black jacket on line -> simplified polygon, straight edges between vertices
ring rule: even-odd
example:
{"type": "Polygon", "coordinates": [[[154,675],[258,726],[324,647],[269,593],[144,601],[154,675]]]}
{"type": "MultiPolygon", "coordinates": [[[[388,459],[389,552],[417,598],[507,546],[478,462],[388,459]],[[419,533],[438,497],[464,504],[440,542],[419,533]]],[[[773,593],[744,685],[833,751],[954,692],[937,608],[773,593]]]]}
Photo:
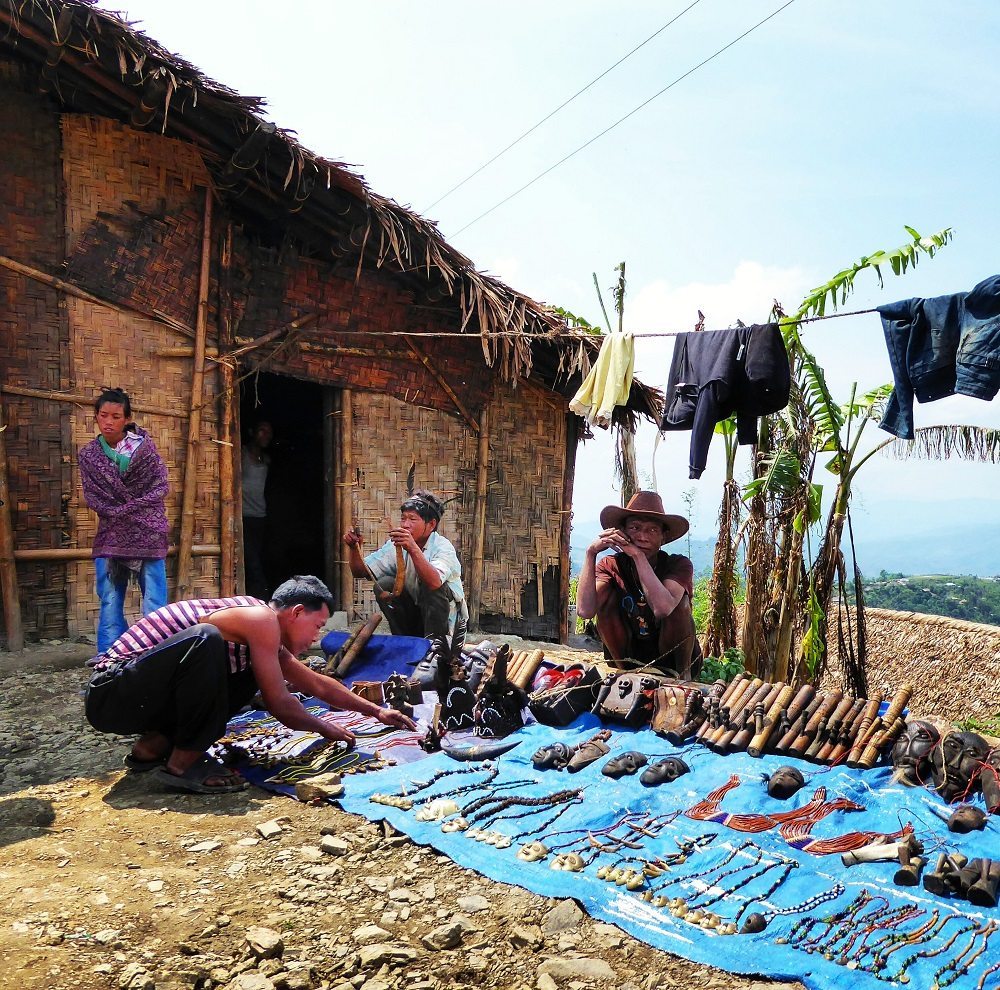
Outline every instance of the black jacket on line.
{"type": "Polygon", "coordinates": [[[690,479],[700,478],[706,464],[709,445],[716,424],[736,412],[738,443],[745,444],[757,442],[758,416],[778,412],[788,404],[790,389],[790,367],[784,343],[776,323],[728,330],[703,331],[681,334],[676,339],[660,425],[662,431],[688,430],[692,432],[689,461],[690,479]]]}

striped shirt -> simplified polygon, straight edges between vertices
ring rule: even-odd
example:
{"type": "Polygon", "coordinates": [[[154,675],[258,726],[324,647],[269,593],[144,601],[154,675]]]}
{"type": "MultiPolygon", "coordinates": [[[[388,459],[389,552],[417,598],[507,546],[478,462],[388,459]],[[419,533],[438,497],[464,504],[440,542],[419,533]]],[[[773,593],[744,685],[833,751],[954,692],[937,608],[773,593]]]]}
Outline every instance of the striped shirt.
{"type": "MultiPolygon", "coordinates": [[[[145,616],[130,627],[103,653],[87,662],[98,671],[119,663],[129,663],[170,637],[202,622],[213,613],[226,608],[265,605],[263,601],[246,596],[227,598],[187,600],[166,605],[145,616]]],[[[231,673],[246,670],[250,662],[248,646],[228,641],[228,653],[231,673]]]]}

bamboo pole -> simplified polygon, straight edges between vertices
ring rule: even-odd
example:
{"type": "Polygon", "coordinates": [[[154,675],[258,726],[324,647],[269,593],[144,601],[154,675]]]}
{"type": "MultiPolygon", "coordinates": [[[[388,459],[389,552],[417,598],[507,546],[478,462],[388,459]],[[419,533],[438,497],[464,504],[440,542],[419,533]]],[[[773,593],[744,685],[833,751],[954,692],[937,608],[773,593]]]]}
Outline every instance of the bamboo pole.
{"type": "MultiPolygon", "coordinates": [[[[341,389],[341,521],[340,532],[345,533],[353,526],[353,394],[351,389],[341,389]]],[[[354,580],[347,553],[342,553],[341,574],[342,605],[347,615],[348,623],[354,619],[354,580]]]]}
{"type": "Polygon", "coordinates": [[[339,524],[340,520],[336,481],[336,468],[335,389],[326,386],[322,391],[322,410],[323,416],[322,427],[323,505],[323,517],[326,522],[323,534],[324,568],[324,581],[336,596],[338,592],[339,572],[337,565],[337,548],[343,545],[340,540],[339,524]]]}
{"type": "Polygon", "coordinates": [[[335,553],[331,563],[331,581],[330,588],[342,608],[348,596],[347,590],[343,586],[343,575],[342,560],[346,557],[347,547],[342,543],[344,514],[342,505],[344,490],[341,483],[342,419],[342,395],[340,389],[331,389],[331,413],[329,417],[330,428],[332,436],[331,445],[330,483],[331,489],[331,526],[335,531],[335,553]]]}
{"type": "Polygon", "coordinates": [[[404,338],[413,355],[423,364],[449,397],[472,431],[478,433],[479,428],[477,423],[447,381],[433,365],[430,360],[408,335],[404,338]]]}
{"type": "MultiPolygon", "coordinates": [[[[234,423],[238,418],[238,411],[234,411],[234,403],[239,403],[235,383],[235,370],[229,363],[223,363],[222,368],[222,390],[220,398],[220,443],[218,447],[220,496],[220,537],[221,551],[220,574],[220,591],[225,598],[236,593],[236,506],[242,503],[236,492],[237,476],[235,461],[240,451],[239,434],[234,428],[234,423]]],[[[232,335],[230,270],[232,249],[232,224],[227,222],[220,257],[218,332],[220,347],[230,347],[232,335]]]]}
{"type": "Polygon", "coordinates": [[[473,512],[473,528],[472,557],[468,589],[469,622],[470,630],[479,628],[485,561],[486,517],[489,465],[489,396],[480,410],[476,468],[476,488],[473,512]]]}
{"type": "Polygon", "coordinates": [[[571,414],[565,417],[566,427],[566,454],[564,466],[560,522],[559,551],[560,568],[559,583],[558,624],[558,638],[560,643],[567,644],[571,633],[575,633],[575,629],[570,629],[569,620],[570,571],[572,514],[572,506],[575,476],[575,468],[579,434],[578,429],[579,418],[571,414]]]}
{"type": "Polygon", "coordinates": [[[10,507],[11,497],[5,439],[6,428],[3,415],[2,402],[0,402],[0,590],[3,600],[4,623],[8,651],[19,651],[23,649],[24,641],[19,590],[15,562],[14,537],[10,507]]]}
{"type": "Polygon", "coordinates": [[[57,290],[90,303],[131,316],[139,316],[165,325],[187,337],[194,337],[195,331],[176,320],[155,311],[148,312],[112,302],[94,295],[64,280],[16,261],[8,257],[0,255],[0,266],[57,290]]]}
{"type": "MultiPolygon", "coordinates": [[[[92,550],[88,548],[39,548],[15,550],[13,554],[13,560],[29,562],[87,560],[92,559],[92,550]]],[[[220,557],[222,551],[221,546],[217,544],[194,544],[191,549],[193,557],[220,557]]],[[[175,544],[168,548],[167,557],[177,556],[178,548],[175,544]]]]}
{"type": "MultiPolygon", "coordinates": [[[[88,410],[92,409],[95,399],[95,394],[75,393],[10,385],[4,385],[1,390],[7,394],[31,398],[37,398],[55,401],[66,402],[85,406],[88,410]]],[[[134,412],[149,415],[156,415],[184,419],[188,418],[188,412],[136,403],[131,405],[134,412]]]]}
{"type": "Polygon", "coordinates": [[[193,362],[190,413],[183,480],[179,546],[176,581],[176,599],[187,600],[193,594],[193,574],[191,548],[194,534],[196,489],[198,484],[198,469],[203,393],[211,251],[212,209],[212,190],[207,186],[205,191],[197,315],[195,333],[195,352],[193,362]]]}

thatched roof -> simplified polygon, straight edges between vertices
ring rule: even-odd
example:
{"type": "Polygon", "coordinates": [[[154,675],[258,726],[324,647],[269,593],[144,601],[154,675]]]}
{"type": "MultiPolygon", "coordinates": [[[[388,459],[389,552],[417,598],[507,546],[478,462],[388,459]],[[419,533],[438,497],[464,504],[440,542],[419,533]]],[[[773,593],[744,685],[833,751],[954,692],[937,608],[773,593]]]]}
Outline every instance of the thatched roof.
{"type": "MultiPolygon", "coordinates": [[[[914,716],[955,722],[970,718],[995,719],[1000,712],[1000,627],[933,615],[869,608],[865,612],[868,656],[867,677],[871,690],[889,683],[893,688],[908,682],[915,688],[908,707],[914,716]]],[[[831,637],[830,671],[824,681],[827,686],[840,686],[840,671],[835,637],[831,637]]]]}
{"type": "MultiPolygon", "coordinates": [[[[99,9],[87,0],[0,0],[0,54],[30,65],[38,75],[39,86],[65,110],[108,117],[188,142],[198,147],[223,199],[234,213],[285,228],[318,256],[391,272],[424,304],[459,313],[458,330],[480,334],[485,361],[510,381],[535,371],[551,387],[558,378],[586,369],[600,344],[591,334],[571,330],[559,314],[476,269],[470,260],[446,242],[434,223],[370,189],[361,176],[343,164],[320,157],[302,146],[292,133],[263,118],[264,100],[240,95],[167,50],[119,16],[99,9]]],[[[657,392],[635,383],[626,416],[659,414],[657,392]]]]}

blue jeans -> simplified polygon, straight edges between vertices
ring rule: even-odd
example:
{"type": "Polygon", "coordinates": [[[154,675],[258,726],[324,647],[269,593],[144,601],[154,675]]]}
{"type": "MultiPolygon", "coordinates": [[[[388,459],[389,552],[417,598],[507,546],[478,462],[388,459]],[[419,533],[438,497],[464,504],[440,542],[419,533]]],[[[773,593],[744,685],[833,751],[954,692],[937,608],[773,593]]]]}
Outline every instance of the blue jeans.
{"type": "MultiPolygon", "coordinates": [[[[124,613],[124,605],[128,582],[115,583],[110,580],[108,573],[108,561],[104,558],[95,558],[96,590],[101,605],[97,629],[97,653],[105,652],[128,627],[124,613]]],[[[141,593],[143,615],[147,615],[167,604],[167,592],[165,560],[160,559],[143,561],[138,580],[141,593]]]]}

